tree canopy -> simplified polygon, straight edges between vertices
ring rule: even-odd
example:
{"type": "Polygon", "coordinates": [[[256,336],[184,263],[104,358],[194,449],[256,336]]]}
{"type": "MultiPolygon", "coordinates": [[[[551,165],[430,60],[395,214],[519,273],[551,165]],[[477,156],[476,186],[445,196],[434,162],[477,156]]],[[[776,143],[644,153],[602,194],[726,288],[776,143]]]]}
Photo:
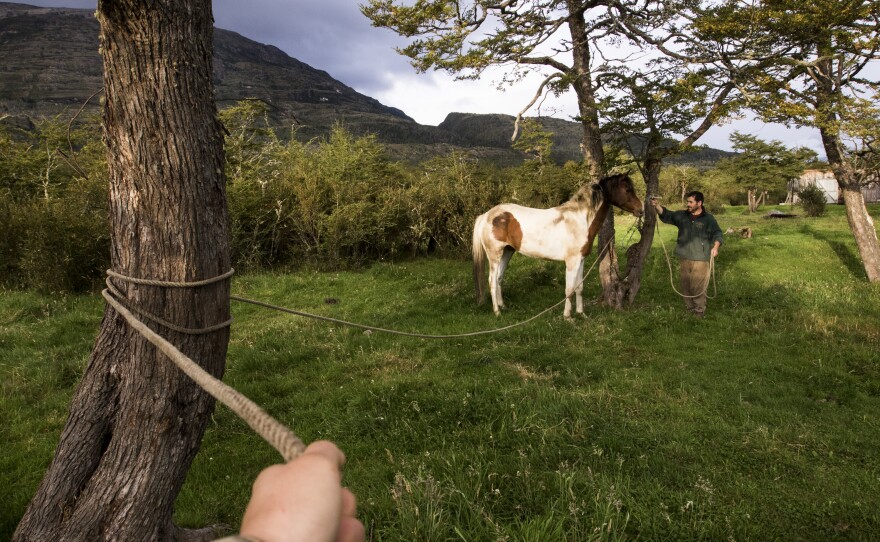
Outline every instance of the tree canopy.
{"type": "Polygon", "coordinates": [[[752,135],[735,132],[730,137],[733,148],[738,154],[732,157],[720,160],[717,168],[728,173],[743,187],[755,190],[764,190],[785,189],[787,183],[800,177],[807,164],[815,160],[818,155],[810,149],[802,147],[790,150],[781,140],[764,141],[752,135]]]}

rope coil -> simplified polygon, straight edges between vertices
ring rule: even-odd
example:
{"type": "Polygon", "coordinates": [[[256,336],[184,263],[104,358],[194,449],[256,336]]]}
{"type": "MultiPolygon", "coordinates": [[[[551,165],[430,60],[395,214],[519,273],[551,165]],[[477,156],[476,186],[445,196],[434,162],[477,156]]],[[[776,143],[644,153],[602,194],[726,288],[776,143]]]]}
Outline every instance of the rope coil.
{"type": "Polygon", "coordinates": [[[105,282],[107,286],[107,291],[115,297],[118,302],[137,315],[169,329],[183,334],[194,335],[207,334],[229,326],[234,322],[232,318],[214,325],[202,328],[188,328],[179,326],[146,311],[132,306],[124,301],[127,297],[112,284],[111,278],[116,278],[133,284],[175,288],[194,288],[213,284],[229,278],[235,273],[233,268],[225,273],[211,278],[193,282],[171,281],[163,281],[151,279],[145,279],[127,276],[109,269],[106,272],[108,276],[105,282]]]}
{"type": "Polygon", "coordinates": [[[177,287],[181,288],[194,287],[199,287],[216,283],[231,277],[235,272],[234,268],[230,268],[227,272],[211,278],[198,281],[187,282],[181,281],[163,281],[152,279],[135,278],[121,274],[110,269],[106,270],[106,274],[110,276],[133,284],[166,287],[177,287]]]}
{"type": "Polygon", "coordinates": [[[660,240],[666,260],[669,271],[670,284],[674,292],[683,298],[696,298],[706,294],[707,299],[715,299],[717,296],[717,284],[715,274],[715,257],[710,255],[709,266],[709,271],[707,275],[706,283],[701,292],[694,295],[687,295],[680,292],[676,289],[673,278],[673,271],[671,261],[660,231],[660,222],[656,222],[657,236],[660,240]],[[707,295],[710,281],[713,286],[713,296],[707,295]]]}

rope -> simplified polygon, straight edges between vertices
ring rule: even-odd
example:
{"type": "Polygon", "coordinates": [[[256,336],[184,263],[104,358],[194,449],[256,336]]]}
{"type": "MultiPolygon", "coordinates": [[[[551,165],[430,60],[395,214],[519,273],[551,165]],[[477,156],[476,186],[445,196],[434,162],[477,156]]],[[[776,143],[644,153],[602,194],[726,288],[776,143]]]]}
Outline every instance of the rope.
{"type": "MultiPolygon", "coordinates": [[[[241,393],[227,385],[209,373],[138,319],[123,303],[124,295],[112,285],[110,276],[136,284],[169,287],[194,287],[207,285],[229,278],[234,273],[232,269],[226,273],[210,279],[192,282],[173,282],[134,278],[107,269],[107,289],[102,290],[102,296],[129,325],[162,352],[182,371],[204,390],[235,413],[268,443],[280,453],[287,463],[301,455],[305,448],[304,443],[290,430],[241,393]]],[[[568,297],[526,320],[501,328],[461,334],[441,335],[431,335],[405,332],[348,322],[342,320],[293,310],[237,296],[230,296],[230,299],[307,317],[374,331],[423,338],[451,338],[466,337],[500,332],[529,323],[565,302],[568,297]]],[[[189,330],[181,328],[143,311],[134,309],[141,315],[171,329],[189,332],[207,333],[230,325],[231,320],[200,330],[189,330]]],[[[610,244],[610,240],[575,288],[580,286],[593,270],[610,244]]]]}
{"type": "MultiPolygon", "coordinates": [[[[365,330],[425,339],[449,339],[470,337],[498,333],[528,324],[564,303],[569,298],[567,297],[527,319],[500,328],[455,334],[426,334],[415,332],[408,332],[372,326],[287,308],[239,296],[231,295],[230,299],[237,301],[313,319],[320,320],[365,330]]],[[[575,289],[583,283],[595,267],[612,241],[611,239],[602,250],[590,268],[575,287],[575,289]]]]}
{"type": "Polygon", "coordinates": [[[706,294],[707,299],[715,299],[717,296],[717,284],[715,274],[715,257],[710,254],[709,267],[709,272],[707,275],[706,283],[702,291],[695,295],[686,295],[678,291],[675,286],[673,276],[673,271],[671,261],[660,231],[660,220],[656,222],[657,236],[660,240],[666,260],[669,271],[670,284],[674,292],[683,298],[696,298],[706,294]],[[713,295],[709,296],[707,292],[710,281],[713,283],[713,295]]]}
{"type": "Polygon", "coordinates": [[[176,325],[146,311],[132,306],[124,302],[125,295],[118,290],[112,283],[109,276],[105,282],[110,293],[116,298],[119,303],[124,305],[127,309],[141,317],[149,320],[162,326],[177,332],[190,335],[196,335],[207,334],[218,330],[230,326],[233,321],[232,317],[224,322],[203,328],[187,328],[176,325]]]}
{"type": "Polygon", "coordinates": [[[176,281],[163,281],[151,279],[145,279],[128,276],[109,269],[106,272],[108,277],[105,281],[109,291],[116,298],[118,302],[125,305],[127,309],[141,317],[177,332],[190,335],[196,335],[207,334],[229,326],[233,321],[232,317],[227,321],[203,328],[187,328],[176,325],[146,311],[132,306],[125,303],[126,296],[113,285],[110,276],[132,284],[178,288],[192,288],[204,286],[216,283],[231,277],[236,272],[232,268],[225,273],[208,279],[190,282],[176,281]]]}
{"type": "Polygon", "coordinates": [[[107,275],[135,284],[165,287],[198,287],[207,285],[222,281],[230,277],[234,274],[235,270],[231,268],[230,270],[223,274],[211,278],[198,281],[190,282],[160,281],[160,280],[138,278],[127,276],[109,269],[106,271],[107,275]]]}
{"type": "Polygon", "coordinates": [[[292,431],[272,417],[261,408],[239,392],[224,383],[207,372],[196,363],[140,321],[105,289],[102,294],[106,301],[127,321],[129,325],[160,350],[179,368],[208,393],[242,418],[248,425],[281,454],[285,461],[291,461],[300,455],[305,449],[305,445],[292,431]]]}

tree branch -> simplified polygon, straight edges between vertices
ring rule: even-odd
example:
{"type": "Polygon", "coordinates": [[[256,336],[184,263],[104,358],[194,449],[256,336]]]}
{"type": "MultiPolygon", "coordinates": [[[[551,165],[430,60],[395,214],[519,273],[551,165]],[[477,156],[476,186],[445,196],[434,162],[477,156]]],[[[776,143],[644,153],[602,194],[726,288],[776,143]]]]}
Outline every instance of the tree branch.
{"type": "Polygon", "coordinates": [[[535,103],[542,95],[546,86],[548,85],[550,81],[556,78],[560,78],[564,75],[560,73],[554,73],[545,78],[540,85],[535,95],[525,108],[522,109],[517,115],[515,121],[514,130],[511,138],[511,142],[515,141],[515,140],[518,135],[520,122],[523,116],[535,103]]]}

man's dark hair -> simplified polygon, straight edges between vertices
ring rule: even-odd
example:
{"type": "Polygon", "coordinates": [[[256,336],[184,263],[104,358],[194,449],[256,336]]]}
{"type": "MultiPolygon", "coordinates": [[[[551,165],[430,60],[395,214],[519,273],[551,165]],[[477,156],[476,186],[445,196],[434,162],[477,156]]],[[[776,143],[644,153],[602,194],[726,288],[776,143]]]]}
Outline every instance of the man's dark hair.
{"type": "Polygon", "coordinates": [[[692,191],[686,194],[686,198],[693,197],[694,197],[695,201],[700,202],[704,202],[704,196],[702,192],[698,191],[692,191]]]}

